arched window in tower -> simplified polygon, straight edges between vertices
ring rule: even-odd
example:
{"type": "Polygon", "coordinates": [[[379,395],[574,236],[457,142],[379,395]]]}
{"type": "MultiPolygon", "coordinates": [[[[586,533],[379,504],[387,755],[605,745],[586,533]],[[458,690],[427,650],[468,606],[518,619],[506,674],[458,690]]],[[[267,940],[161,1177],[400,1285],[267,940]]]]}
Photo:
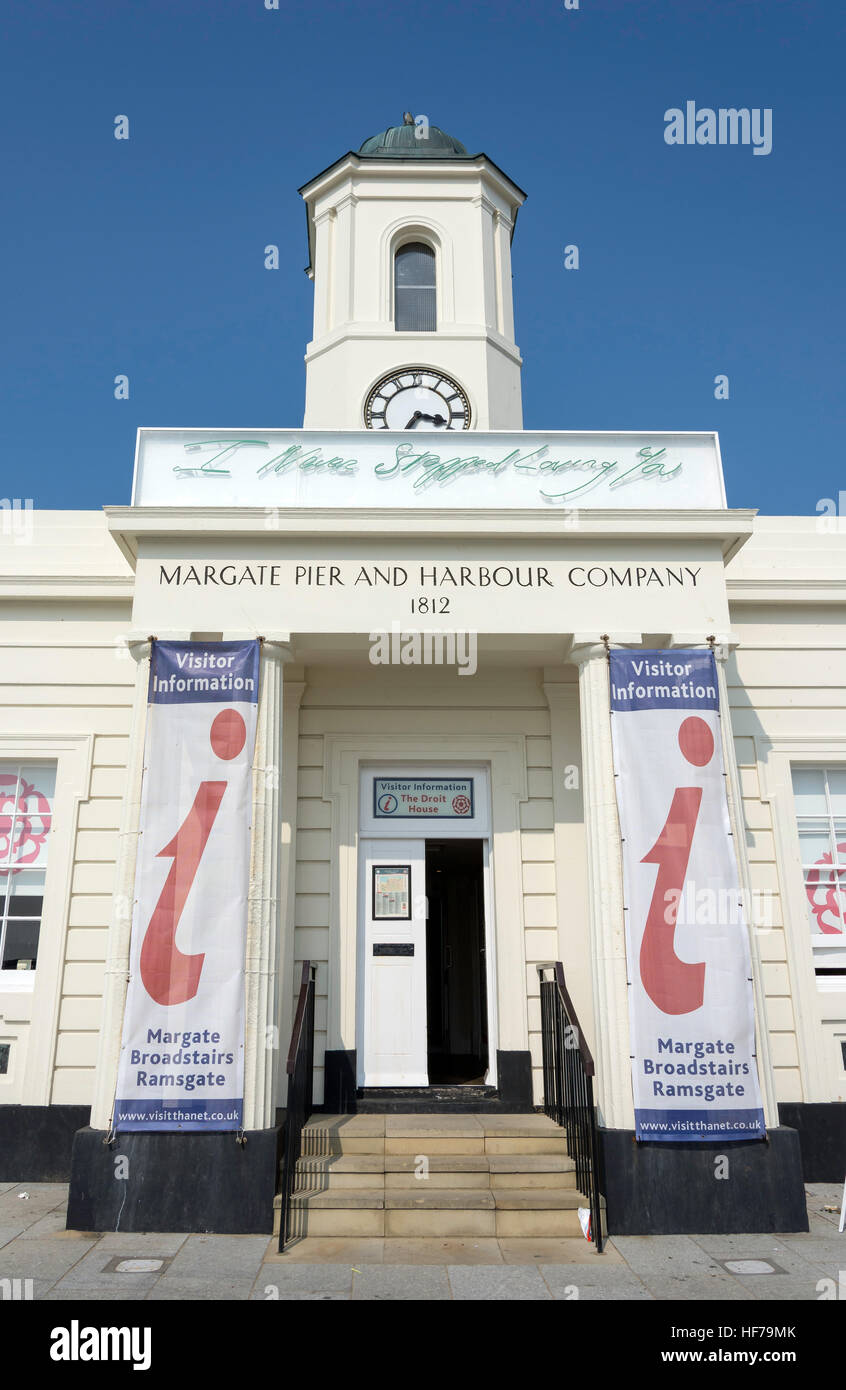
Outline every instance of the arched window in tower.
{"type": "Polygon", "coordinates": [[[403,245],[396,251],[394,271],[395,295],[394,313],[395,329],[401,331],[435,332],[436,328],[436,297],[435,254],[432,248],[422,243],[415,242],[403,245]]]}

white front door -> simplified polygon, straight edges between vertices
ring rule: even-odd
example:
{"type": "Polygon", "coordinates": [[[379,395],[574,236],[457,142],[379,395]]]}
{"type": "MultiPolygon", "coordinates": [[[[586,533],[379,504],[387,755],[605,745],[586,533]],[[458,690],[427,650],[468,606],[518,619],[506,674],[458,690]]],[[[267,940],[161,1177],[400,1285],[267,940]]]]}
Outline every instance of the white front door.
{"type": "Polygon", "coordinates": [[[359,1082],[365,1086],[428,1086],[427,1044],[425,840],[419,839],[362,840],[363,878],[362,887],[364,1018],[363,1075],[359,1082]]]}

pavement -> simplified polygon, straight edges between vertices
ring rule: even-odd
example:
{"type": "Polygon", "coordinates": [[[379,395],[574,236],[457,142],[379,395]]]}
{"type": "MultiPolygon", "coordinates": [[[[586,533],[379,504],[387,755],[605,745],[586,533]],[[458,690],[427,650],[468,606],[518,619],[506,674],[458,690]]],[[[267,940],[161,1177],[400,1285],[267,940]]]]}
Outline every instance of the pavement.
{"type": "Polygon", "coordinates": [[[810,1231],[806,1234],[615,1237],[600,1256],[582,1239],[303,1239],[280,1257],[275,1240],[263,1235],[243,1236],[74,1232],[65,1229],[66,1184],[0,1184],[0,1299],[69,1300],[563,1300],[814,1301],[846,1297],[846,1233],[837,1233],[842,1190],[832,1183],[807,1186],[810,1231]]]}

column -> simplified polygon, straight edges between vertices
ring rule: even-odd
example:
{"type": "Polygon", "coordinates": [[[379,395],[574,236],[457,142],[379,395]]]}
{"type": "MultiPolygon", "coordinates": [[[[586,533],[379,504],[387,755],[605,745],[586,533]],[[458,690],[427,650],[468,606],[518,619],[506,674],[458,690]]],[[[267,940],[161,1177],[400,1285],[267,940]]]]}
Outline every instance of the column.
{"type": "Polygon", "coordinates": [[[90,1124],[93,1129],[108,1130],[111,1125],[129,974],[130,944],[139,830],[151,645],[149,640],[130,637],[126,640],[129,654],[136,663],[134,697],[127,766],[127,781],[121,812],[112,913],[109,931],[103,994],[103,1011],[90,1124]]]}
{"type": "Polygon", "coordinates": [[[261,657],[261,681],[254,762],[252,844],[248,904],[245,975],[244,1130],[270,1129],[275,1122],[277,1072],[281,1043],[277,1028],[278,1013],[281,882],[281,858],[280,813],[282,776],[283,664],[290,652],[286,641],[263,639],[261,657]]]}
{"type": "Polygon", "coordinates": [[[276,1104],[280,1106],[287,1104],[287,1080],[284,1074],[284,1067],[294,1021],[294,992],[299,989],[299,977],[295,977],[295,894],[299,740],[299,708],[307,684],[296,677],[302,674],[302,668],[288,668],[283,686],[283,721],[282,766],[284,773],[281,783],[280,810],[281,821],[279,837],[281,858],[280,875],[279,967],[278,1060],[279,1073],[275,1090],[276,1104]]]}
{"type": "MultiPolygon", "coordinates": [[[[621,848],[612,751],[608,662],[606,645],[598,636],[575,634],[569,660],[578,666],[582,757],[582,780],[587,856],[590,930],[595,1030],[593,1053],[597,1073],[596,1094],[600,1123],[607,1128],[634,1130],[634,1120],[629,1033],[628,995],[621,848]]],[[[636,645],[627,635],[625,642],[617,640],[616,645],[636,645]]]]}

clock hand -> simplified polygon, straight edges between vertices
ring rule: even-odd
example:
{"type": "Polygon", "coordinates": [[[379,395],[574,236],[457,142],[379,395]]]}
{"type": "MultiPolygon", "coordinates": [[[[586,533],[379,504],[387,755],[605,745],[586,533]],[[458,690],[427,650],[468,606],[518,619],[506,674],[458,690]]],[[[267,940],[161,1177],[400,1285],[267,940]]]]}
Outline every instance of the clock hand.
{"type": "Polygon", "coordinates": [[[414,428],[416,422],[422,418],[429,418],[425,416],[419,410],[414,413],[411,419],[405,427],[406,430],[414,428]]]}

